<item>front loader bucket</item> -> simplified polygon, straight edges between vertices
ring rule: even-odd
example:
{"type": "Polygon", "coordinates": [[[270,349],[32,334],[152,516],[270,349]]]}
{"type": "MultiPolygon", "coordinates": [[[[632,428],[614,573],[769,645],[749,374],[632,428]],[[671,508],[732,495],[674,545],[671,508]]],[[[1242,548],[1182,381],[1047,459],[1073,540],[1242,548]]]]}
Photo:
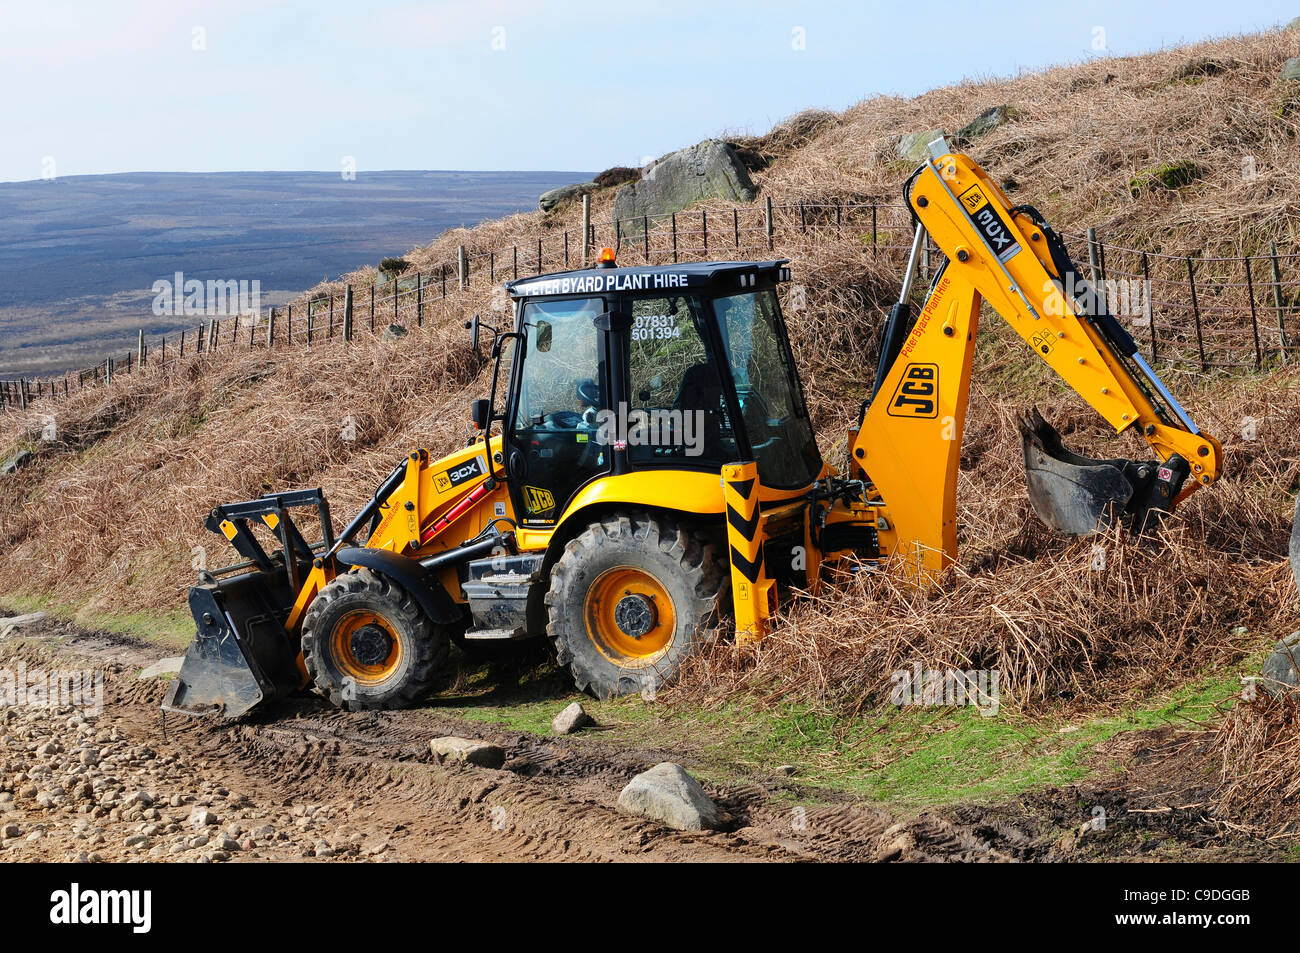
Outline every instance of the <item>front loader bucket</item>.
{"type": "Polygon", "coordinates": [[[1034,409],[1018,421],[1022,437],[1029,495],[1034,511],[1042,521],[1058,532],[1076,536],[1085,536],[1108,528],[1118,519],[1127,518],[1139,532],[1152,526],[1152,512],[1169,512],[1178,490],[1189,471],[1187,463],[1176,455],[1164,464],[1116,459],[1091,459],[1071,452],[1063,445],[1060,434],[1034,409]]]}
{"type": "Polygon", "coordinates": [[[286,601],[293,602],[281,573],[255,571],[221,581],[210,581],[189,589],[189,604],[198,629],[177,677],[171,684],[162,708],[189,715],[216,715],[226,718],[236,718],[262,703],[288,694],[298,688],[300,678],[296,663],[297,651],[283,627],[286,601]]]}

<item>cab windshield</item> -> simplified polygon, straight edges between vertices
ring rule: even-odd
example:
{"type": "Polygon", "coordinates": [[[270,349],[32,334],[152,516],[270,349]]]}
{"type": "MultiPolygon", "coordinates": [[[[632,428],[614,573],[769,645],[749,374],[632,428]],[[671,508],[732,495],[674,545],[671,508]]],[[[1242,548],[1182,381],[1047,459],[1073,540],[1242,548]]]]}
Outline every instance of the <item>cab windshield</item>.
{"type": "Polygon", "coordinates": [[[822,464],[782,326],[775,291],[769,289],[715,299],[713,305],[739,401],[741,413],[763,484],[778,489],[792,489],[805,486],[818,477],[822,464]]]}

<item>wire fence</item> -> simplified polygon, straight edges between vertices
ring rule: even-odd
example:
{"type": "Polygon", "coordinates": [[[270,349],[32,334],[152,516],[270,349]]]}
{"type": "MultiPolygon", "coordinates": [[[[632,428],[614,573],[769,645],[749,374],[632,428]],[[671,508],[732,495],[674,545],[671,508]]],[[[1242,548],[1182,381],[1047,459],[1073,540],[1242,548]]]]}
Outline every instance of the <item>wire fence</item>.
{"type": "MultiPolygon", "coordinates": [[[[591,264],[599,247],[614,247],[620,263],[658,264],[726,257],[747,258],[770,254],[789,239],[853,241],[900,270],[910,246],[912,224],[906,205],[879,203],[773,203],[770,197],[762,204],[697,210],[599,223],[538,236],[529,242],[484,251],[459,248],[455,258],[415,271],[353,283],[263,311],[201,316],[197,325],[150,339],[140,330],[136,347],[93,366],[51,377],[0,381],[0,410],[24,409],[33,401],[63,396],[110,381],[116,376],[232,349],[312,348],[349,341],[358,333],[384,333],[389,325],[416,326],[450,317],[462,293],[507,281],[591,264]]],[[[1154,364],[1201,370],[1262,367],[1296,360],[1295,345],[1286,325],[1300,303],[1299,254],[1279,254],[1274,246],[1265,254],[1239,258],[1177,257],[1103,243],[1090,228],[1085,235],[1064,233],[1074,253],[1086,245],[1088,275],[1154,364]]],[[[492,306],[504,309],[508,306],[503,288],[492,306]]],[[[922,258],[927,273],[931,255],[940,256],[931,245],[922,258]]]]}

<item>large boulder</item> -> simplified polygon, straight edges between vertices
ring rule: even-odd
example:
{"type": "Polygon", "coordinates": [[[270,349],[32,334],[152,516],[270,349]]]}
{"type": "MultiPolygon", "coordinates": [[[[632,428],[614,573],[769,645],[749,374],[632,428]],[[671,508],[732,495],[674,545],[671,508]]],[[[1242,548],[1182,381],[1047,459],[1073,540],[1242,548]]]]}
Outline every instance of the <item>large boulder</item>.
{"type": "Polygon", "coordinates": [[[441,762],[449,759],[477,766],[497,769],[501,768],[505,760],[505,752],[501,747],[478,739],[469,739],[453,736],[445,736],[430,740],[431,753],[441,762]]]}
{"type": "Polygon", "coordinates": [[[32,454],[28,451],[24,450],[20,450],[0,464],[0,475],[9,475],[15,473],[30,462],[32,458],[32,454]]]}
{"type": "Polygon", "coordinates": [[[1300,55],[1286,60],[1281,71],[1280,80],[1284,82],[1300,80],[1300,55]]]}
{"type": "Polygon", "coordinates": [[[644,772],[635,776],[621,792],[618,799],[618,807],[625,812],[654,819],[678,830],[695,831],[714,829],[719,825],[718,809],[696,780],[679,765],[671,762],[663,762],[644,772]]]}
{"type": "Polygon", "coordinates": [[[930,142],[944,135],[943,130],[939,129],[931,129],[925,131],[901,135],[897,140],[895,151],[899,159],[917,163],[922,162],[928,154],[928,147],[930,142]]]}
{"type": "Polygon", "coordinates": [[[552,722],[552,730],[555,734],[566,735],[574,733],[595,724],[594,720],[588,714],[580,703],[574,701],[555,717],[552,722]]]}
{"type": "Polygon", "coordinates": [[[968,143],[1000,126],[1016,120],[1020,117],[1019,111],[1008,105],[999,105],[986,110],[960,130],[955,137],[955,143],[968,143]]]}
{"type": "Polygon", "coordinates": [[[45,613],[41,611],[32,613],[0,618],[0,639],[6,638],[19,627],[40,622],[45,618],[45,613]]]}
{"type": "Polygon", "coordinates": [[[599,188],[594,181],[563,186],[544,193],[539,197],[539,209],[544,212],[550,212],[572,201],[580,199],[584,195],[592,192],[599,188]]]}
{"type": "Polygon", "coordinates": [[[183,655],[164,658],[144,668],[139,674],[138,679],[144,680],[178,674],[184,660],[183,655]]]}
{"type": "Polygon", "coordinates": [[[720,199],[730,202],[750,202],[757,193],[747,170],[733,149],[724,142],[711,139],[670,154],[648,166],[639,181],[623,186],[616,195],[613,207],[613,220],[621,222],[623,235],[640,234],[643,216],[667,215],[687,208],[705,199],[720,199]]]}
{"type": "Polygon", "coordinates": [[[1274,650],[1264,662],[1261,673],[1264,688],[1276,696],[1280,696],[1300,687],[1300,669],[1296,668],[1300,660],[1300,630],[1293,633],[1276,645],[1274,650]]]}

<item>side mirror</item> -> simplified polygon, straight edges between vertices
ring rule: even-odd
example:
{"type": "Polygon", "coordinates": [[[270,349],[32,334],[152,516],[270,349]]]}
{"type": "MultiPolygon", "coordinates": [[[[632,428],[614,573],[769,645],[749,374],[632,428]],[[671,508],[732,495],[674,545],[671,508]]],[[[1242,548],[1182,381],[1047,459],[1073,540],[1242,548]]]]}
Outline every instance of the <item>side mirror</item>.
{"type": "Polygon", "coordinates": [[[551,323],[546,321],[538,321],[536,327],[536,349],[538,352],[545,353],[551,350],[553,335],[553,327],[551,323]]]}
{"type": "Polygon", "coordinates": [[[464,327],[471,330],[471,348],[477,352],[479,345],[480,323],[479,317],[476,313],[471,321],[465,323],[464,327]]]}
{"type": "Polygon", "coordinates": [[[479,430],[486,430],[488,426],[491,413],[491,405],[489,399],[476,399],[471,402],[471,416],[475,427],[479,430]]]}

